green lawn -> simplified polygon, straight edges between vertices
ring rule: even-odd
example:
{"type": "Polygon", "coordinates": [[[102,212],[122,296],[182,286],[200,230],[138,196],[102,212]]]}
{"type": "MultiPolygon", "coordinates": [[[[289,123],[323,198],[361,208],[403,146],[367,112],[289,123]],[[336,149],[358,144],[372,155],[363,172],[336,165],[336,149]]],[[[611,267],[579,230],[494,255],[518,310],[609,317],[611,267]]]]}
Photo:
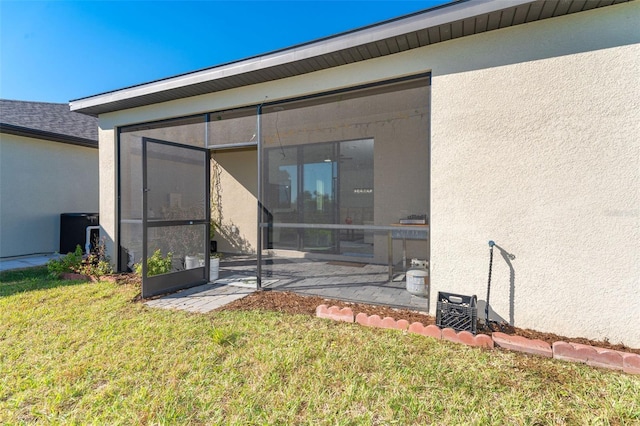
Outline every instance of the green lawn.
{"type": "Polygon", "coordinates": [[[270,312],[222,312],[206,315],[150,309],[134,301],[138,289],[109,283],[79,283],[49,280],[43,268],[0,274],[0,424],[40,423],[47,424],[358,424],[640,424],[640,377],[520,354],[481,350],[410,334],[318,319],[270,312]]]}

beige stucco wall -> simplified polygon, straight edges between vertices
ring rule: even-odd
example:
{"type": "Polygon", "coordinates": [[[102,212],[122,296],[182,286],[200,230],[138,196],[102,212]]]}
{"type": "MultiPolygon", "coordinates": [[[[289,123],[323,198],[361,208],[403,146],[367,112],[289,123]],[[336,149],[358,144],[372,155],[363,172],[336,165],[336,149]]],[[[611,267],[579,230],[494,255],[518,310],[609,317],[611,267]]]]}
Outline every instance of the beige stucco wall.
{"type": "Polygon", "coordinates": [[[219,177],[220,185],[213,189],[215,199],[219,201],[219,207],[214,208],[213,219],[218,226],[217,233],[215,239],[218,243],[218,251],[228,253],[255,253],[257,237],[257,200],[255,195],[257,191],[257,149],[240,149],[239,150],[221,151],[213,154],[212,173],[219,177]]]}
{"type": "Polygon", "coordinates": [[[241,106],[285,98],[428,71],[432,72],[431,105],[431,251],[432,313],[437,292],[442,290],[485,297],[488,267],[488,239],[498,243],[494,262],[491,303],[498,316],[518,326],[567,335],[603,339],[640,347],[640,327],[634,326],[640,316],[640,119],[638,76],[640,69],[640,2],[632,2],[444,42],[403,53],[283,80],[108,114],[101,116],[101,220],[107,232],[115,231],[115,222],[104,224],[106,217],[115,220],[114,126],[241,106]]]}
{"type": "Polygon", "coordinates": [[[485,35],[482,50],[469,40],[458,43],[449,51],[463,63],[463,72],[441,73],[434,69],[432,96],[432,279],[436,290],[445,289],[485,299],[489,256],[488,240],[494,240],[502,248],[495,253],[490,304],[500,317],[515,325],[560,334],[610,340],[640,347],[640,144],[639,29],[629,24],[638,21],[638,5],[631,5],[600,12],[594,12],[563,18],[559,36],[554,36],[553,20],[526,27],[485,35]],[[523,52],[540,50],[540,46],[561,45],[565,54],[520,62],[523,52]],[[602,43],[602,39],[617,40],[623,45],[587,51],[583,46],[602,43]],[[495,66],[483,66],[485,53],[495,50],[503,60],[495,66]],[[617,24],[610,21],[619,12],[617,24]]]}
{"type": "Polygon", "coordinates": [[[0,257],[18,256],[39,253],[50,253],[58,251],[60,246],[60,213],[98,212],[98,149],[90,148],[31,138],[17,136],[1,133],[0,138],[0,257]]]}
{"type": "Polygon", "coordinates": [[[99,176],[100,190],[99,207],[100,215],[101,237],[105,242],[107,252],[110,256],[113,266],[117,261],[117,254],[116,250],[117,244],[116,238],[118,229],[117,216],[117,148],[115,132],[113,125],[104,126],[101,119],[98,131],[99,137],[99,176]]]}

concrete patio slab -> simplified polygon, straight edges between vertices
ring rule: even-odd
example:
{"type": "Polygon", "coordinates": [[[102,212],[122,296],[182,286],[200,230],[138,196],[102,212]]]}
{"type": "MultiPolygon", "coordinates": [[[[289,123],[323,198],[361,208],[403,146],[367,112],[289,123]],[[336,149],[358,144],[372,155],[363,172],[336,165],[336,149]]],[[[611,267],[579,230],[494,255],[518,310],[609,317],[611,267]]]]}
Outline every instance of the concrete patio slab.
{"type": "MultiPolygon", "coordinates": [[[[307,258],[289,258],[275,257],[266,259],[262,267],[262,287],[277,291],[286,291],[352,302],[381,305],[427,312],[429,308],[429,299],[413,295],[407,291],[405,282],[388,282],[388,265],[367,264],[363,266],[346,262],[340,264],[323,260],[307,258]]],[[[257,273],[255,257],[249,256],[231,256],[221,261],[221,278],[231,275],[236,279],[240,276],[255,277],[257,273]]]]}
{"type": "MultiPolygon", "coordinates": [[[[407,291],[405,282],[388,282],[388,265],[365,264],[365,265],[329,263],[325,260],[302,258],[270,258],[265,260],[262,269],[262,288],[276,291],[286,291],[351,302],[395,307],[424,312],[428,312],[429,306],[428,299],[412,295],[407,291]]],[[[191,288],[145,302],[146,306],[206,313],[256,291],[256,277],[257,273],[256,260],[254,256],[228,255],[220,263],[220,278],[215,282],[191,288]]]]}
{"type": "Polygon", "coordinates": [[[219,308],[231,302],[243,298],[256,290],[242,287],[224,284],[208,283],[148,301],[144,303],[147,306],[156,308],[180,310],[191,312],[206,313],[219,308]]]}

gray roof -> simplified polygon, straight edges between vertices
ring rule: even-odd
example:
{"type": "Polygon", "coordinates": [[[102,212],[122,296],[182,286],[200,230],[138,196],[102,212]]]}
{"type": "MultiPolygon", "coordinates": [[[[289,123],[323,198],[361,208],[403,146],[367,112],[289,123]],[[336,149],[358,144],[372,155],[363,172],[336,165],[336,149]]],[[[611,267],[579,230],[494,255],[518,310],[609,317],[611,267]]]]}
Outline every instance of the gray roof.
{"type": "Polygon", "coordinates": [[[132,108],[286,78],[405,51],[457,38],[565,15],[624,2],[629,0],[458,0],[446,4],[370,26],[262,55],[176,76],[71,101],[71,110],[92,115],[132,108]]]}
{"type": "Polygon", "coordinates": [[[30,137],[97,148],[98,144],[98,118],[70,111],[69,104],[8,100],[0,99],[0,132],[22,136],[30,137]]]}

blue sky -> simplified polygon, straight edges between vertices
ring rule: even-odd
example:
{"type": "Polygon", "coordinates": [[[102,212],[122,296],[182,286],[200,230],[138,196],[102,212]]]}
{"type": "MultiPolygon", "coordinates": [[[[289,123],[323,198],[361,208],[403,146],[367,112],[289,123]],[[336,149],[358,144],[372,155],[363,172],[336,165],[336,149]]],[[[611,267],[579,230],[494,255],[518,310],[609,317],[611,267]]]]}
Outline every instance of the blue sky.
{"type": "Polygon", "coordinates": [[[21,1],[0,0],[0,97],[8,99],[55,102],[63,102],[204,68],[272,51],[390,19],[447,2],[443,0],[399,1],[21,1]]]}

